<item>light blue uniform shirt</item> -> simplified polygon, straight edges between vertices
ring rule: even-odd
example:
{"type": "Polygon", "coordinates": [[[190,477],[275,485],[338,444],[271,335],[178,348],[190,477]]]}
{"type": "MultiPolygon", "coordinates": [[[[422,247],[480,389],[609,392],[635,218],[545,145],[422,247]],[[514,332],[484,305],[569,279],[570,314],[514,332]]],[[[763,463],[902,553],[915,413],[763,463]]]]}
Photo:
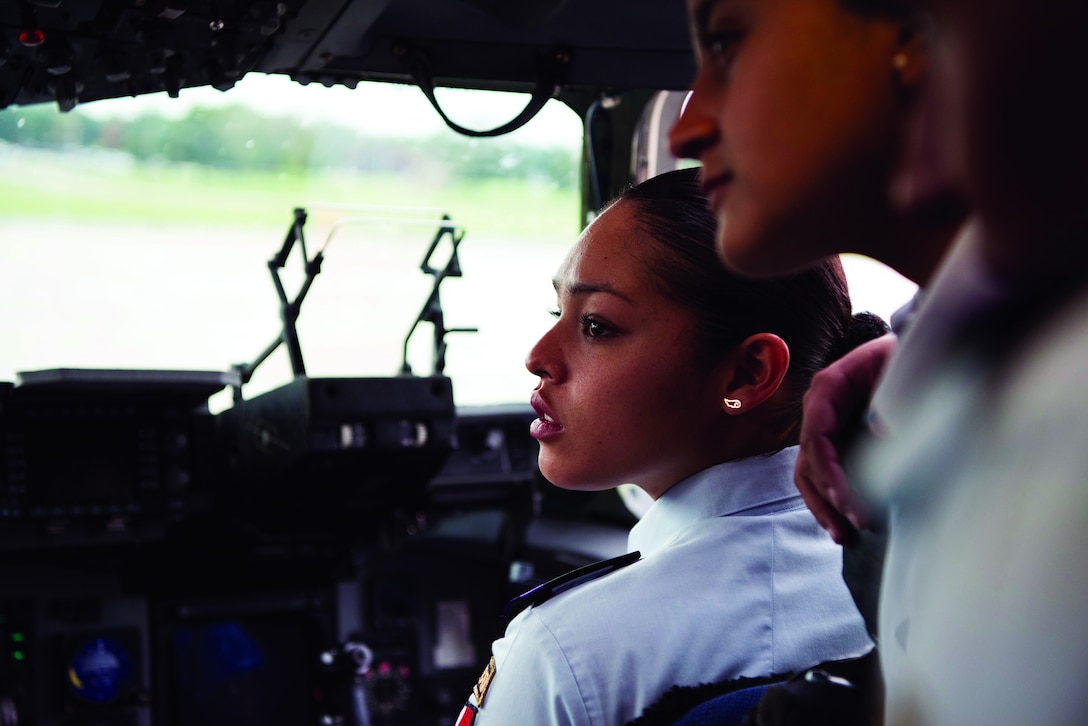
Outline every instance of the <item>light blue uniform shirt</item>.
{"type": "Polygon", "coordinates": [[[641,561],[562,593],[519,614],[493,646],[496,669],[474,723],[478,726],[579,725],[616,725],[636,717],[673,685],[691,685],[737,677],[797,671],[827,660],[859,656],[872,648],[864,624],[843,581],[841,550],[815,521],[792,483],[797,446],[775,454],[717,465],[678,483],[657,500],[629,535],[629,547],[642,553],[641,561]]]}
{"type": "Polygon", "coordinates": [[[1024,292],[1006,288],[989,268],[979,239],[962,238],[941,268],[884,375],[873,404],[886,431],[856,455],[855,478],[863,493],[890,506],[890,537],[883,575],[879,623],[882,671],[886,687],[884,724],[1019,726],[1025,724],[1076,726],[1088,723],[1088,545],[1088,417],[1088,292],[1040,307],[1030,294],[1019,299],[1035,331],[1016,346],[1016,354],[1002,360],[985,344],[963,345],[970,319],[999,310],[1024,292]]]}

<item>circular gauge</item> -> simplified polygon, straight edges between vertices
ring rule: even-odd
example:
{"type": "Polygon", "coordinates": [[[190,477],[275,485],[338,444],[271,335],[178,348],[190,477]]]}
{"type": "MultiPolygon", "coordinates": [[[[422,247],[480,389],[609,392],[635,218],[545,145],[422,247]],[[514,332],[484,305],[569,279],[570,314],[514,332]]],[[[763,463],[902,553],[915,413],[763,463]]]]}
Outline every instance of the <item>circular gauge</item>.
{"type": "Polygon", "coordinates": [[[411,670],[404,664],[396,665],[388,661],[382,661],[374,668],[367,671],[364,677],[367,687],[370,702],[379,715],[385,718],[397,715],[408,706],[412,692],[410,682],[411,670]]]}
{"type": "Polygon", "coordinates": [[[99,637],[88,642],[78,649],[69,661],[67,675],[69,684],[75,693],[85,701],[97,704],[108,704],[114,702],[130,686],[133,676],[133,660],[127,649],[117,641],[107,637],[99,637]]]}

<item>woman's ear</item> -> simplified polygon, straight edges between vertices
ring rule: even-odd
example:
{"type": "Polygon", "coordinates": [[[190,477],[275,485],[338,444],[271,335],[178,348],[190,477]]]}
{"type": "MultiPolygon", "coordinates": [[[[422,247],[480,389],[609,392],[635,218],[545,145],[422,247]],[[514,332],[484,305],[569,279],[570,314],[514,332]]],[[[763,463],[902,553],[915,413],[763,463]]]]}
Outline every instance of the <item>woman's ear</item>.
{"type": "Polygon", "coordinates": [[[788,346],[779,336],[769,333],[758,333],[744,340],[734,351],[723,380],[722,407],[730,415],[741,414],[758,406],[777,392],[789,367],[790,357],[788,346]]]}
{"type": "Polygon", "coordinates": [[[933,51],[933,38],[932,23],[927,14],[917,12],[909,19],[903,22],[898,34],[894,53],[891,58],[891,69],[896,85],[905,91],[915,91],[929,78],[930,58],[933,51]]]}

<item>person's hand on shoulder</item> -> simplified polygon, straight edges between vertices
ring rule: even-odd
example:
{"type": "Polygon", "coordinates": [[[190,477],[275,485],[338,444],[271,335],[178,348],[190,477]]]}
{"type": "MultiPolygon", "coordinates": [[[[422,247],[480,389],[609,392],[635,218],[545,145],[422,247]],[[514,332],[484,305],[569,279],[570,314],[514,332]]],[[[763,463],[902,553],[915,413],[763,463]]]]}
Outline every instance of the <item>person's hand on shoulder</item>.
{"type": "Polygon", "coordinates": [[[851,487],[842,463],[841,445],[866,408],[886,363],[895,349],[897,340],[892,333],[859,346],[817,374],[803,398],[803,416],[800,437],[800,451],[795,472],[795,482],[809,509],[837,543],[844,544],[854,532],[866,526],[868,516],[863,501],[851,487]]]}

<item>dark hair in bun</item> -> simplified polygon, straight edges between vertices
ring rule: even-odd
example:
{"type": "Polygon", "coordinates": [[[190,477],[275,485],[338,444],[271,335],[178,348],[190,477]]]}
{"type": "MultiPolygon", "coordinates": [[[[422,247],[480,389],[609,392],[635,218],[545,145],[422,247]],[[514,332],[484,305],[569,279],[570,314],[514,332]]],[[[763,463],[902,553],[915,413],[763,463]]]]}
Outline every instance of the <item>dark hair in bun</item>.
{"type": "Polygon", "coordinates": [[[716,252],[717,221],[702,190],[699,168],[688,168],[658,175],[624,192],[615,202],[631,203],[631,211],[644,233],[631,241],[632,251],[640,260],[652,284],[664,296],[691,310],[699,324],[702,353],[711,365],[750,336],[762,332],[775,333],[788,344],[791,360],[786,382],[790,393],[781,413],[783,442],[795,443],[800,427],[802,397],[814,374],[863,341],[883,335],[889,329],[882,319],[870,313],[853,314],[845,275],[838,256],[827,257],[799,273],[775,278],[750,278],[733,273],[723,266],[716,252]]]}
{"type": "Polygon", "coordinates": [[[868,341],[881,337],[890,331],[890,326],[879,316],[866,310],[853,315],[850,325],[844,353],[868,341]]]}

